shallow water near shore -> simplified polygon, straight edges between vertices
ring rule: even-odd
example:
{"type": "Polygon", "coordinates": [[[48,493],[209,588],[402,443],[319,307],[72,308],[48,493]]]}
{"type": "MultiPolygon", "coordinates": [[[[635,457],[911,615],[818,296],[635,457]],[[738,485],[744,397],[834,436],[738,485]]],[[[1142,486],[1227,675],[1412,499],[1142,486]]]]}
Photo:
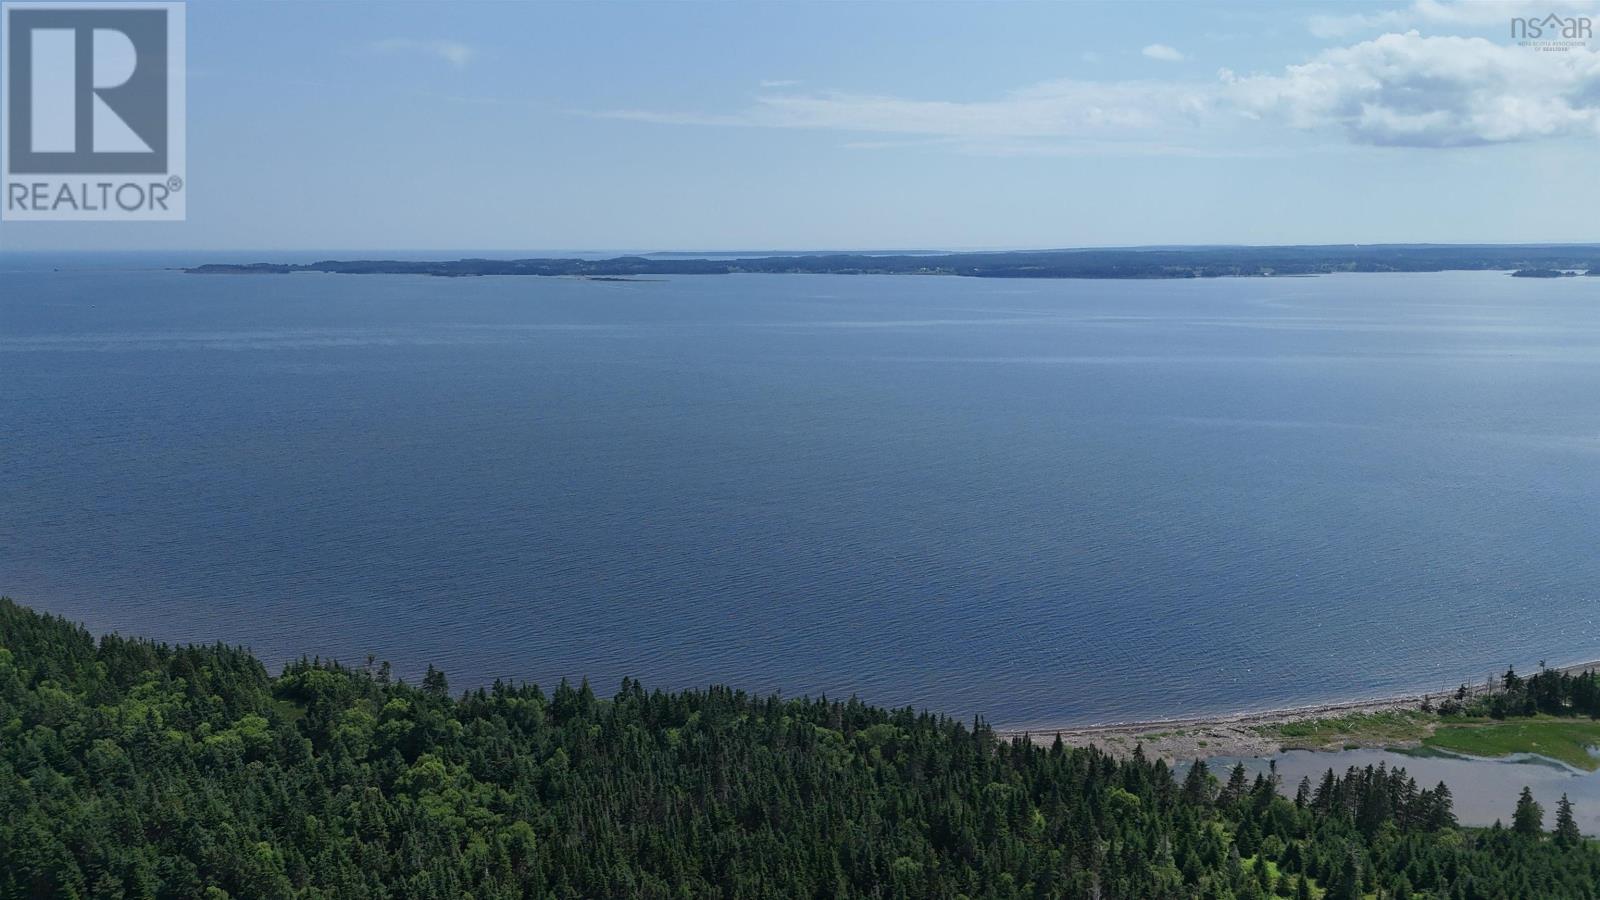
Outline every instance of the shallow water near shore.
{"type": "Polygon", "coordinates": [[[1452,687],[1505,669],[1600,657],[1595,588],[1600,578],[1600,279],[1513,279],[1497,272],[1192,281],[1029,281],[896,276],[722,276],[638,282],[386,276],[189,276],[120,259],[112,269],[8,260],[0,268],[0,592],[97,628],[164,639],[248,644],[272,665],[305,652],[358,663],[371,653],[413,676],[434,662],[461,688],[503,677],[545,683],[588,676],[603,695],[628,674],[665,689],[725,682],[755,691],[847,695],[1026,727],[1220,713],[1452,687]]]}
{"type": "Polygon", "coordinates": [[[1310,779],[1313,789],[1328,768],[1342,775],[1347,768],[1386,765],[1389,769],[1404,768],[1422,789],[1432,787],[1442,781],[1450,788],[1458,821],[1464,825],[1488,826],[1497,820],[1508,826],[1520,791],[1526,785],[1545,809],[1545,828],[1554,828],[1556,807],[1563,793],[1574,803],[1574,815],[1585,835],[1600,835],[1600,772],[1585,772],[1545,758],[1526,754],[1500,759],[1482,759],[1431,752],[1399,752],[1386,750],[1358,749],[1334,752],[1288,751],[1269,758],[1218,758],[1207,760],[1212,772],[1225,779],[1228,770],[1241,761],[1252,775],[1267,772],[1269,759],[1276,762],[1284,793],[1292,798],[1302,777],[1310,779]]]}

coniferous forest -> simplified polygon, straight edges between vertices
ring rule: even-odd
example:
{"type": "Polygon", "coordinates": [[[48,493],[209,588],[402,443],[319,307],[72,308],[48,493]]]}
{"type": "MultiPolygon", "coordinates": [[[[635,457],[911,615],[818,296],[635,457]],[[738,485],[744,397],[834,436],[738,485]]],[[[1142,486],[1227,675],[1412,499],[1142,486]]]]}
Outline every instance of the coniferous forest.
{"type": "Polygon", "coordinates": [[[996,738],[984,724],[840,701],[751,696],[724,688],[666,694],[626,680],[614,697],[600,698],[587,686],[496,685],[455,694],[436,670],[414,685],[391,678],[387,669],[302,660],[274,678],[249,652],[224,646],[176,647],[111,635],[97,640],[81,627],[0,599],[0,898],[512,898],[889,897],[1256,898],[1590,898],[1600,895],[1600,850],[1578,834],[1567,807],[1546,815],[1528,795],[1506,798],[1509,828],[1458,828],[1447,787],[1418,785],[1401,770],[1354,769],[1283,790],[1270,778],[1193,766],[1178,774],[1162,762],[996,738]]]}

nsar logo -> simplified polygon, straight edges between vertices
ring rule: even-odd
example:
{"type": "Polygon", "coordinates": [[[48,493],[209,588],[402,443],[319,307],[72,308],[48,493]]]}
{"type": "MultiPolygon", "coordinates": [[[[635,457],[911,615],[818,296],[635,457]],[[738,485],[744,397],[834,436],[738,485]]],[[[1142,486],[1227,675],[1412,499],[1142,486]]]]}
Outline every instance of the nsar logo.
{"type": "Polygon", "coordinates": [[[1592,20],[1587,16],[1563,17],[1552,13],[1542,18],[1532,17],[1517,17],[1510,20],[1512,39],[1518,41],[1520,46],[1550,51],[1566,51],[1586,45],[1593,36],[1592,20]]]}

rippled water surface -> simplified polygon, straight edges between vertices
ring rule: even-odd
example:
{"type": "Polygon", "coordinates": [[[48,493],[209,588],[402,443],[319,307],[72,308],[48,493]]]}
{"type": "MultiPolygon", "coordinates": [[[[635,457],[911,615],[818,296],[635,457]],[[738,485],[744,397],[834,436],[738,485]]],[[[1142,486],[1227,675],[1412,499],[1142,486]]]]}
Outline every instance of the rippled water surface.
{"type": "Polygon", "coordinates": [[[526,278],[437,279],[389,276],[190,276],[171,271],[10,265],[0,278],[0,592],[103,628],[168,639],[243,642],[274,662],[302,652],[358,661],[373,653],[411,674],[435,661],[461,686],[501,677],[548,681],[588,675],[604,693],[626,674],[672,688],[725,681],[754,690],[860,696],[1026,726],[1263,707],[1458,683],[1506,666],[1600,658],[1595,599],[1600,581],[1600,279],[1520,280],[1496,272],[1191,281],[1013,281],[904,276],[721,276],[628,283],[526,278]]]}

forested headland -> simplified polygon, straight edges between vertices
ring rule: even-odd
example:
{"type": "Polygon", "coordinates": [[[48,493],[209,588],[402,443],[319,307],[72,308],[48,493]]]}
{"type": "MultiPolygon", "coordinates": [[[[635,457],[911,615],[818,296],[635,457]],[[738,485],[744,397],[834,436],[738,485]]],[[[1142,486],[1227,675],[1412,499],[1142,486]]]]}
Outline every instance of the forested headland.
{"type": "MultiPolygon", "coordinates": [[[[0,897],[216,898],[1041,897],[1100,898],[1593,898],[1600,890],[1600,850],[1579,834],[1565,806],[1548,818],[1528,796],[1506,798],[1509,827],[1459,828],[1447,787],[1417,785],[1402,769],[1352,769],[1283,790],[1272,777],[1211,772],[1201,763],[1178,775],[1162,761],[997,738],[985,724],[840,700],[753,696],[721,687],[668,693],[626,679],[613,697],[600,698],[587,686],[493,685],[455,693],[433,669],[416,685],[392,678],[387,668],[301,659],[275,677],[247,651],[225,646],[173,646],[113,635],[96,638],[79,625],[0,599],[0,897]]],[[[1527,682],[1536,709],[1547,683],[1527,682]]]]}
{"type": "Polygon", "coordinates": [[[1295,276],[1356,272],[1435,272],[1455,270],[1515,270],[1520,277],[1554,277],[1569,273],[1600,275],[1600,245],[1368,245],[1167,247],[949,253],[810,253],[703,258],[682,254],[620,256],[607,259],[555,258],[424,260],[325,260],[308,263],[276,263],[202,264],[184,271],[200,274],[284,274],[306,272],[337,274],[407,274],[441,276],[578,276],[609,279],[661,275],[788,274],[912,274],[999,278],[1055,278],[1142,279],[1295,276]]]}

